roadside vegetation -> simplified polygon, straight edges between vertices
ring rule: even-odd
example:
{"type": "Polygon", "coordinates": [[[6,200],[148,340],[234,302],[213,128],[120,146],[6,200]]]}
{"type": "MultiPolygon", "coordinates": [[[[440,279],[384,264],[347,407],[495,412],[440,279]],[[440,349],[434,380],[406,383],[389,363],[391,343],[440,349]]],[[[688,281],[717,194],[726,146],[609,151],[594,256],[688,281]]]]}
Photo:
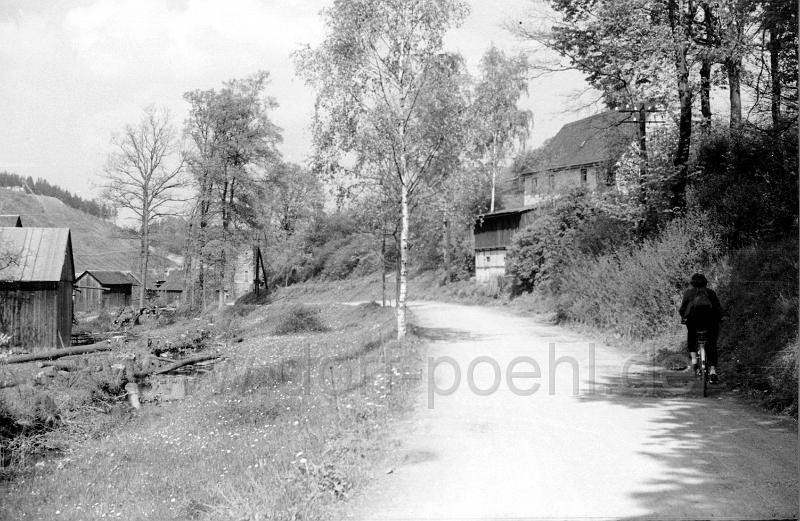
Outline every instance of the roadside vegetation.
{"type": "MultiPolygon", "coordinates": [[[[686,208],[678,212],[654,205],[640,205],[637,199],[615,193],[587,195],[577,191],[563,197],[553,211],[516,235],[508,254],[513,295],[533,293],[539,310],[551,310],[559,321],[577,323],[608,331],[615,336],[682,352],[686,348],[678,311],[682,294],[693,272],[703,272],[719,295],[727,315],[721,329],[720,344],[721,368],[725,386],[746,392],[771,409],[797,416],[797,350],[798,272],[796,147],[787,144],[770,152],[782,162],[763,160],[773,142],[755,130],[745,131],[729,141],[723,129],[699,140],[689,167],[693,173],[687,192],[686,208]]],[[[666,200],[665,194],[656,193],[648,201],[666,200]]]]}
{"type": "MultiPolygon", "coordinates": [[[[262,519],[324,519],[375,473],[384,471],[386,423],[406,411],[418,378],[419,342],[410,335],[402,345],[393,339],[393,312],[376,304],[307,306],[288,292],[280,292],[272,303],[241,312],[238,304],[220,314],[202,316],[207,340],[197,352],[213,350],[225,357],[209,371],[186,373],[187,397],[177,401],[164,400],[132,412],[126,401],[124,390],[92,377],[92,385],[59,374],[49,386],[4,389],[0,411],[4,479],[0,486],[0,519],[83,519],[104,517],[130,519],[262,519]]],[[[165,328],[137,326],[132,329],[139,337],[124,348],[135,351],[148,334],[166,334],[165,328]]],[[[170,326],[176,333],[198,324],[198,320],[180,320],[170,326]]]]}

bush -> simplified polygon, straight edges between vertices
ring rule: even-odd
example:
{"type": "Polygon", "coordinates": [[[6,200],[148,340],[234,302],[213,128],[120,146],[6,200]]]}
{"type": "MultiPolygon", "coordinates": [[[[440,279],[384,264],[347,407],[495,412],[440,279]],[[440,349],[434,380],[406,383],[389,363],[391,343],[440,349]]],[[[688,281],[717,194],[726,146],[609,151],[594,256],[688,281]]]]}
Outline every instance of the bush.
{"type": "Polygon", "coordinates": [[[532,223],[515,234],[507,253],[507,270],[512,277],[513,293],[518,294],[536,289],[554,294],[559,290],[560,274],[577,255],[597,256],[620,247],[632,237],[633,224],[608,212],[602,207],[603,200],[588,198],[584,190],[577,189],[559,200],[554,211],[538,216],[532,223]]]}
{"type": "Polygon", "coordinates": [[[796,235],[798,198],[797,171],[797,146],[796,131],[792,140],[776,140],[766,133],[745,129],[731,139],[728,128],[718,129],[700,142],[693,165],[687,199],[690,205],[707,213],[723,228],[723,237],[728,245],[735,248],[743,246],[755,241],[774,240],[789,233],[796,235]]]}
{"type": "Polygon", "coordinates": [[[700,214],[692,214],[668,224],[660,236],[626,250],[594,257],[578,256],[565,269],[560,278],[560,290],[557,302],[557,311],[560,318],[604,328],[610,328],[619,333],[636,339],[651,338],[675,326],[680,321],[677,310],[689,277],[696,271],[705,272],[714,287],[720,276],[711,267],[721,254],[719,233],[706,217],[700,214]]]}
{"type": "Polygon", "coordinates": [[[284,313],[274,331],[275,335],[283,335],[310,332],[322,332],[328,329],[321,321],[319,317],[319,310],[300,305],[294,305],[284,313]]]}

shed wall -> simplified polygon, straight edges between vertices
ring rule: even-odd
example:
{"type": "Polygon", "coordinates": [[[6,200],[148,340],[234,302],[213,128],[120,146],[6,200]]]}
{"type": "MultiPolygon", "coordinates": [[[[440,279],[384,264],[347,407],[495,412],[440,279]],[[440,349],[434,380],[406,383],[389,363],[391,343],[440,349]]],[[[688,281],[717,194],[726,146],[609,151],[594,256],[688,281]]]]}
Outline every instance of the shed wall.
{"type": "Polygon", "coordinates": [[[10,346],[54,348],[60,347],[59,336],[59,325],[62,329],[61,340],[65,342],[65,346],[70,345],[71,325],[71,286],[60,288],[58,283],[21,283],[0,285],[0,330],[11,335],[10,346]],[[69,322],[67,325],[65,314],[59,312],[59,299],[63,307],[67,305],[69,313],[69,322]]]}

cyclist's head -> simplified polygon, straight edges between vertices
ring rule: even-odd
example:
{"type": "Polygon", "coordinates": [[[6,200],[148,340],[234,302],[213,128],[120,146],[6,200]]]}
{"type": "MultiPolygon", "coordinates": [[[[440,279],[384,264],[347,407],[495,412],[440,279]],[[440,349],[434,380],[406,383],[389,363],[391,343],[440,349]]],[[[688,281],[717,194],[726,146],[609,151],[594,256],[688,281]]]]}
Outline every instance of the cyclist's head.
{"type": "Polygon", "coordinates": [[[692,275],[690,283],[694,287],[703,287],[707,286],[707,280],[704,274],[696,273],[692,275]]]}

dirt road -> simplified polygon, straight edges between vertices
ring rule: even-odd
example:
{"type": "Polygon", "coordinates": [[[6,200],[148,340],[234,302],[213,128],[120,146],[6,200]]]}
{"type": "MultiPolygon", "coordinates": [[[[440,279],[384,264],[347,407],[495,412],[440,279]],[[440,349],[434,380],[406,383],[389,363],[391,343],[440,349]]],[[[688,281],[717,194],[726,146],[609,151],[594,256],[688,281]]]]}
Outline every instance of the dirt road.
{"type": "Polygon", "coordinates": [[[355,519],[428,519],[445,520],[487,518],[737,519],[796,518],[798,513],[797,433],[793,425],[761,413],[727,396],[700,397],[695,387],[681,387],[682,379],[668,381],[668,389],[653,386],[653,375],[643,366],[628,362],[625,355],[585,337],[497,309],[437,303],[420,303],[410,306],[421,333],[431,339],[428,360],[434,376],[424,381],[415,412],[397,430],[400,463],[351,504],[355,519]],[[528,357],[511,365],[515,377],[508,381],[509,363],[517,357],[528,357]],[[536,383],[541,385],[534,394],[522,395],[536,383]],[[460,372],[457,389],[454,365],[460,372]],[[470,372],[470,363],[482,357],[470,372]]]}

